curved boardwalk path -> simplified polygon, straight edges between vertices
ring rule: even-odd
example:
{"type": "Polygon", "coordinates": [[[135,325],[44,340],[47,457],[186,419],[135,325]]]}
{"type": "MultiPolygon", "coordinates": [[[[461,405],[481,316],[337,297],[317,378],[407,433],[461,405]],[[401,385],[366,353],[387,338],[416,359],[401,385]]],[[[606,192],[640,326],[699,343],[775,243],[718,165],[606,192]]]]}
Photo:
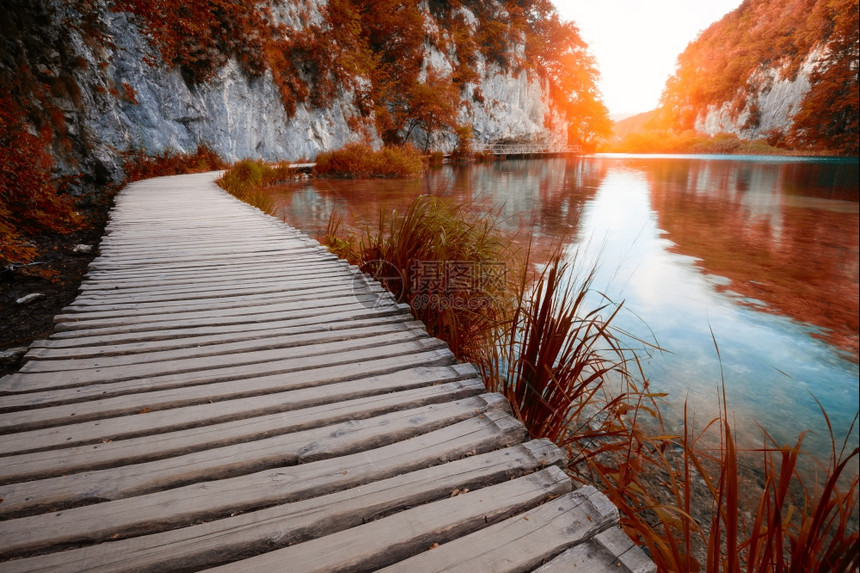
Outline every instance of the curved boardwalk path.
{"type": "Polygon", "coordinates": [[[108,230],[78,298],[57,317],[57,333],[33,345],[21,370],[0,380],[0,569],[5,573],[24,571],[198,570],[216,567],[225,571],[513,571],[646,571],[650,564],[617,527],[617,510],[592,487],[574,490],[562,471],[563,453],[545,440],[530,441],[501,396],[487,393],[473,367],[457,363],[444,344],[433,338],[377,285],[292,228],[232,198],[215,186],[212,173],[153,179],[132,184],[118,195],[108,230]]]}

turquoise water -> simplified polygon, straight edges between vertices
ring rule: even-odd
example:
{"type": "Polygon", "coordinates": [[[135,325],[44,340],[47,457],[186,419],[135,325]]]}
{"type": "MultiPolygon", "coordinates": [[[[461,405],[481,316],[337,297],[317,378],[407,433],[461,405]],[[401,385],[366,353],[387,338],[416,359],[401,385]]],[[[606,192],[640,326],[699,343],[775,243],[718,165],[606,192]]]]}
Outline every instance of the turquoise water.
{"type": "MultiPolygon", "coordinates": [[[[677,424],[681,406],[686,399],[700,425],[714,416],[721,379],[743,443],[761,443],[759,423],[779,441],[794,441],[802,430],[812,430],[805,443],[809,450],[826,454],[830,443],[816,397],[830,416],[837,437],[847,435],[858,406],[857,326],[858,304],[858,161],[777,157],[600,155],[565,159],[507,161],[486,165],[440,168],[415,181],[347,181],[315,180],[287,186],[277,192],[283,218],[314,236],[324,228],[333,209],[345,214],[351,226],[375,225],[380,207],[402,209],[417,193],[432,193],[475,202],[499,211],[504,226],[545,252],[553,242],[562,242],[569,255],[598,262],[594,305],[602,295],[625,304],[614,325],[660,345],[666,352],[643,351],[645,373],[653,389],[670,393],[664,413],[670,425],[677,424]]],[[[856,445],[858,433],[855,427],[849,441],[856,445]]]]}

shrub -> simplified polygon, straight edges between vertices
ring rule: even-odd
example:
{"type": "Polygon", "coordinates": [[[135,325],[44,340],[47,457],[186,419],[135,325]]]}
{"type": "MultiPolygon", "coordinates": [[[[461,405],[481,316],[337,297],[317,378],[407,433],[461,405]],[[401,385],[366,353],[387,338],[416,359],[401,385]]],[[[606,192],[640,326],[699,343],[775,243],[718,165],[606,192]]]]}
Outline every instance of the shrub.
{"type": "Polygon", "coordinates": [[[374,151],[369,145],[362,143],[351,143],[338,150],[320,153],[316,159],[315,173],[320,176],[339,177],[414,177],[419,175],[423,172],[424,166],[423,156],[413,147],[407,144],[401,147],[385,147],[379,151],[374,151]]]}
{"type": "Polygon", "coordinates": [[[37,134],[31,133],[9,98],[3,96],[0,100],[0,192],[0,265],[29,263],[38,253],[31,239],[45,232],[67,233],[84,222],[75,209],[75,200],[61,191],[59,184],[52,176],[54,161],[51,149],[52,132],[46,127],[37,134]]]}
{"type": "Polygon", "coordinates": [[[152,177],[196,173],[224,169],[228,166],[214,151],[204,144],[199,144],[194,154],[167,150],[156,156],[150,156],[141,150],[133,150],[124,154],[125,161],[123,167],[128,182],[152,177]]]}
{"type": "Polygon", "coordinates": [[[215,182],[233,196],[253,206],[270,215],[274,215],[276,204],[270,194],[266,193],[263,189],[268,173],[270,178],[274,177],[273,173],[278,173],[276,169],[271,169],[259,160],[244,159],[236,163],[215,182]]]}

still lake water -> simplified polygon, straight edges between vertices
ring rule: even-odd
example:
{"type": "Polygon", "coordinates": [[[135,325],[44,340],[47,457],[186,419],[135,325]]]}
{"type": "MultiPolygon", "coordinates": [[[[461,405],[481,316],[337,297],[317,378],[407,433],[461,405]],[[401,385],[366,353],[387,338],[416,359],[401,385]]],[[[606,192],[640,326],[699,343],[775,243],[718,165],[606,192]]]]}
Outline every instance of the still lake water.
{"type": "MultiPolygon", "coordinates": [[[[699,426],[714,416],[721,376],[725,381],[729,407],[734,413],[741,442],[750,445],[762,443],[756,421],[780,441],[794,441],[802,430],[813,430],[805,443],[808,450],[826,455],[829,448],[826,426],[812,394],[826,409],[838,438],[846,436],[858,406],[858,248],[860,243],[857,160],[721,156],[600,155],[571,158],[502,161],[487,165],[451,166],[434,169],[418,180],[309,180],[273,190],[283,219],[314,237],[324,229],[333,210],[343,213],[352,228],[375,227],[381,208],[402,210],[417,194],[430,193],[474,202],[499,211],[505,226],[526,243],[530,235],[540,251],[563,239],[567,253],[576,252],[599,265],[595,288],[625,305],[613,324],[644,339],[655,340],[666,352],[643,353],[645,372],[654,390],[671,393],[664,414],[673,425],[686,398],[699,426]],[[719,361],[711,332],[719,345],[719,361]]],[[[857,427],[848,441],[858,443],[857,427]]]]}

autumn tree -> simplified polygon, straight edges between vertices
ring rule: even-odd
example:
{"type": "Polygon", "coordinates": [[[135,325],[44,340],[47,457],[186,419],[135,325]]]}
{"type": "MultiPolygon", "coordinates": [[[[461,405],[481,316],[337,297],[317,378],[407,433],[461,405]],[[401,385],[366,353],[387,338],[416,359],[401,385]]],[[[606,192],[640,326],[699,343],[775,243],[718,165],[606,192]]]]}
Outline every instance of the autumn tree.
{"type": "Polygon", "coordinates": [[[459,91],[450,79],[441,75],[435,69],[429,68],[425,82],[416,82],[412,85],[408,95],[408,118],[405,125],[406,131],[403,142],[408,142],[410,136],[415,128],[420,127],[426,134],[424,149],[428,150],[430,138],[433,132],[443,128],[448,128],[453,130],[456,126],[457,112],[459,101],[459,91]]]}
{"type": "Polygon", "coordinates": [[[776,70],[780,79],[794,80],[809,56],[817,49],[823,49],[823,59],[817,63],[809,78],[811,87],[795,117],[788,139],[795,146],[828,149],[856,154],[858,131],[857,83],[858,39],[858,0],[747,0],[741,6],[707,29],[678,57],[675,74],[668,80],[662,96],[657,122],[659,126],[678,133],[695,128],[696,120],[711,106],[721,106],[727,103],[730,114],[737,120],[746,111],[745,129],[757,128],[760,115],[754,100],[757,93],[767,89],[772,77],[767,70],[776,70]]]}
{"type": "Polygon", "coordinates": [[[796,145],[802,147],[821,147],[845,154],[858,155],[858,139],[860,135],[857,124],[860,117],[858,85],[858,61],[860,57],[858,31],[858,4],[856,0],[838,0],[819,4],[813,17],[819,20],[819,26],[831,29],[826,56],[817,64],[810,77],[811,88],[795,118],[788,138],[796,145]]]}

